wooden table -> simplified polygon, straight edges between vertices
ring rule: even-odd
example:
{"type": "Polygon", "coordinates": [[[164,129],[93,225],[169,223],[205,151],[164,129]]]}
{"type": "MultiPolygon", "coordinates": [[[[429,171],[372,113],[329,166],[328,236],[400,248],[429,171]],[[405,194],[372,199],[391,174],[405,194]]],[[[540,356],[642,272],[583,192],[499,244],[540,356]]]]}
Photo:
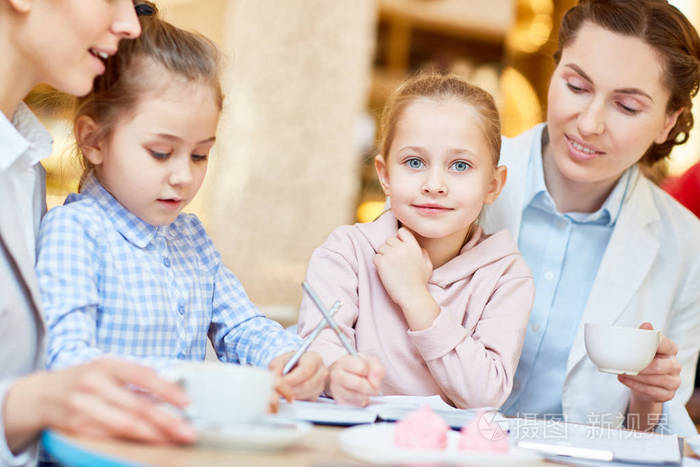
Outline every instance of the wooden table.
{"type": "MultiPolygon", "coordinates": [[[[342,428],[322,426],[314,426],[311,432],[298,444],[285,450],[274,452],[240,452],[199,447],[162,447],[115,441],[101,441],[49,432],[44,434],[44,441],[50,441],[50,452],[57,455],[61,450],[60,460],[66,461],[66,456],[72,456],[70,464],[74,467],[100,465],[105,467],[128,466],[167,466],[171,467],[190,466],[247,466],[256,467],[279,466],[289,467],[324,466],[355,466],[367,465],[344,454],[339,448],[338,435],[342,428]]],[[[686,444],[684,456],[700,459],[686,444]]],[[[543,465],[551,466],[554,464],[543,462],[543,465]]]]}
{"type": "Polygon", "coordinates": [[[189,466],[247,466],[256,467],[279,466],[289,467],[355,465],[363,464],[340,452],[338,440],[340,428],[320,426],[314,426],[311,432],[306,435],[301,442],[287,449],[276,452],[241,452],[195,447],[151,446],[127,442],[109,441],[100,441],[92,439],[49,432],[44,434],[44,440],[49,447],[48,451],[62,461],[66,461],[66,455],[78,460],[77,465],[103,465],[107,466],[132,465],[166,466],[170,467],[189,466]]]}

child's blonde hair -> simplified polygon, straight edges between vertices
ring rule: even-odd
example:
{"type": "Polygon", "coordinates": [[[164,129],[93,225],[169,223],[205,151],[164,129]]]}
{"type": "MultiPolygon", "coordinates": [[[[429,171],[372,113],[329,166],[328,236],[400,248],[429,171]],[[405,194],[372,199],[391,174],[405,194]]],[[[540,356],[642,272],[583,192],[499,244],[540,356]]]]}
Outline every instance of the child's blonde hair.
{"type": "MultiPolygon", "coordinates": [[[[74,118],[76,122],[82,116],[90,116],[99,126],[97,138],[102,139],[110,135],[116,123],[125,115],[134,111],[140,98],[145,94],[156,89],[171,76],[149,76],[149,64],[154,63],[190,81],[197,81],[210,85],[220,111],[224,102],[219,77],[219,54],[215,45],[203,35],[183,30],[161,19],[156,6],[149,1],[136,1],[135,6],[137,11],[142,32],[137,39],[120,41],[117,53],[106,61],[106,71],[95,79],[92,91],[85,96],[78,99],[74,118]]],[[[80,183],[81,188],[87,174],[92,170],[93,166],[78,148],[84,168],[80,183]]]]}
{"type": "Polygon", "coordinates": [[[419,73],[405,82],[390,96],[383,110],[381,121],[381,134],[380,151],[384,158],[388,158],[398,122],[407,106],[416,100],[427,99],[438,101],[449,99],[457,99],[473,107],[481,117],[483,134],[489,145],[494,167],[498,165],[500,155],[501,137],[501,131],[499,115],[493,99],[489,93],[478,87],[470,84],[465,79],[453,74],[431,73],[419,73]]]}

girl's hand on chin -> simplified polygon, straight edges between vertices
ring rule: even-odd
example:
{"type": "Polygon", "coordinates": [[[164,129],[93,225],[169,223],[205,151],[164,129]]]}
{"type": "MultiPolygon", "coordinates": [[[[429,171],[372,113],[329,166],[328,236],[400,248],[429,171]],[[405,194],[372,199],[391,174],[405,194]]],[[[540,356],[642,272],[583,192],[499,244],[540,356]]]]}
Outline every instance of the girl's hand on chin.
{"type": "Polygon", "coordinates": [[[426,292],[426,286],[433,270],[433,266],[427,252],[421,248],[415,238],[407,229],[402,227],[398,231],[396,237],[390,237],[378,250],[373,259],[379,276],[387,292],[394,302],[402,307],[415,301],[416,296],[426,292]]]}

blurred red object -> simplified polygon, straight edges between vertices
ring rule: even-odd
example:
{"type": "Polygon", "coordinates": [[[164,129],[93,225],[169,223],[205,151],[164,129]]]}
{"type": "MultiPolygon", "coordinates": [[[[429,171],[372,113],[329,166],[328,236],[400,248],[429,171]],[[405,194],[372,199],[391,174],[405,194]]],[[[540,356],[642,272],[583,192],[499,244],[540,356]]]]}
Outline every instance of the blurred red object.
{"type": "Polygon", "coordinates": [[[700,161],[686,171],[685,173],[678,177],[672,177],[663,182],[662,188],[696,215],[700,218],[700,161]]]}

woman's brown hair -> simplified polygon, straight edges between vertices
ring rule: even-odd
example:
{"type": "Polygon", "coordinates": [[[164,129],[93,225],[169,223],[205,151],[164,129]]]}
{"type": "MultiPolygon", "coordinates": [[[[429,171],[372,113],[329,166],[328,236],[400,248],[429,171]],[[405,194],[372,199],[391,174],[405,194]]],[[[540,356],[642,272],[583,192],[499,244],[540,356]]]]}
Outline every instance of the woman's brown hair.
{"type": "Polygon", "coordinates": [[[652,143],[640,161],[643,166],[650,167],[668,156],[674,146],[686,142],[694,123],[692,112],[692,98],[697,94],[700,81],[700,39],[696,30],[688,20],[680,11],[665,0],[581,0],[578,4],[567,11],[563,18],[559,34],[559,45],[554,57],[558,64],[563,49],[575,40],[577,33],[585,22],[591,22],[612,32],[641,39],[656,51],[661,60],[663,68],[662,82],[671,94],[666,109],[668,114],[683,108],[665,143],[652,143]]]}
{"type": "Polygon", "coordinates": [[[421,73],[406,81],[390,96],[383,110],[381,121],[381,134],[380,151],[384,158],[388,158],[398,122],[407,106],[416,100],[425,99],[439,100],[452,99],[457,99],[473,107],[481,116],[482,130],[490,148],[494,167],[498,165],[501,141],[499,115],[493,99],[489,93],[478,87],[470,84],[461,77],[451,74],[427,73],[421,73]]]}
{"type": "MultiPolygon", "coordinates": [[[[188,81],[199,81],[211,86],[219,109],[223,108],[223,97],[219,77],[219,56],[216,46],[208,39],[200,34],[183,30],[161,19],[154,3],[138,0],[135,4],[142,32],[137,39],[120,41],[117,53],[107,59],[105,73],[95,78],[92,91],[85,96],[78,99],[74,118],[75,122],[82,116],[88,116],[97,122],[99,129],[98,139],[108,137],[119,120],[135,110],[139,99],[145,94],[157,89],[172,76],[164,75],[152,76],[152,63],[188,81]]],[[[84,169],[79,186],[93,167],[86,157],[81,157],[84,169]]]]}

